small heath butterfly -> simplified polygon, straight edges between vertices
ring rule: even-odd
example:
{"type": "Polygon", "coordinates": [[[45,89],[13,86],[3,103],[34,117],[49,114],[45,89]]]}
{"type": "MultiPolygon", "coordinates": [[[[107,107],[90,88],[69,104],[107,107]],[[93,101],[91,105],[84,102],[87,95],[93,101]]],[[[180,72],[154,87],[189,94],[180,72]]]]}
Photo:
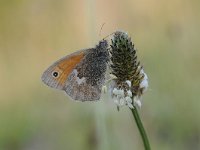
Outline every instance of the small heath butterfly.
{"type": "Polygon", "coordinates": [[[84,49],[71,54],[66,56],[55,62],[48,68],[44,72],[41,78],[44,83],[50,87],[61,90],[65,91],[73,100],[84,101],[93,101],[98,100],[100,99],[102,87],[105,81],[105,76],[107,68],[107,65],[109,61],[108,43],[107,41],[103,39],[98,44],[95,48],[84,49]]]}

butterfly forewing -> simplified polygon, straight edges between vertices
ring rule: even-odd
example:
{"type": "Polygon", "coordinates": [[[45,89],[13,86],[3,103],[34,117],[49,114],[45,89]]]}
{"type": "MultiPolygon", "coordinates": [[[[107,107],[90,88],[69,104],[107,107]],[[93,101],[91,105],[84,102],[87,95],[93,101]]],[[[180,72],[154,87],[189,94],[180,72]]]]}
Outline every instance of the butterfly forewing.
{"type": "Polygon", "coordinates": [[[42,81],[47,85],[53,88],[59,89],[63,89],[65,86],[65,85],[67,78],[71,72],[77,64],[78,63],[82,60],[85,55],[85,51],[88,51],[86,50],[82,50],[77,52],[76,52],[66,56],[62,58],[54,63],[43,73],[42,77],[42,81]]]}

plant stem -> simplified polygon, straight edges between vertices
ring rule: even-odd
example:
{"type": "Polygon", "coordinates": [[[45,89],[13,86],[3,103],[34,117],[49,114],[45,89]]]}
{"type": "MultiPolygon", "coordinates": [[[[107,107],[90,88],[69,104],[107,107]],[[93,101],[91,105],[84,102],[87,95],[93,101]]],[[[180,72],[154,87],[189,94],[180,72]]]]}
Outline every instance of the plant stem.
{"type": "Polygon", "coordinates": [[[139,115],[136,107],[133,108],[135,109],[131,109],[133,115],[135,120],[141,136],[142,138],[145,149],[146,150],[150,150],[151,149],[150,146],[147,135],[144,128],[139,115]]]}

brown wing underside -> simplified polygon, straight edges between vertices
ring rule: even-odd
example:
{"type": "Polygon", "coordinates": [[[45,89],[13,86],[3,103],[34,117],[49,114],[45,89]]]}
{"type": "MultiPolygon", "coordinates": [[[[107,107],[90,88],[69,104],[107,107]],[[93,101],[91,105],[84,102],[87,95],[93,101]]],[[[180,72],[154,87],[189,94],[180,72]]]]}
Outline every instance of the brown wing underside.
{"type": "Polygon", "coordinates": [[[72,71],[73,68],[83,59],[84,55],[85,54],[81,53],[80,54],[73,56],[70,57],[64,60],[59,63],[58,64],[55,68],[55,70],[57,70],[61,71],[60,77],[58,78],[56,78],[56,79],[60,85],[64,86],[65,82],[66,81],[68,76],[72,71]]]}
{"type": "Polygon", "coordinates": [[[81,51],[73,53],[73,54],[66,56],[63,58],[57,61],[52,65],[43,73],[42,77],[42,81],[49,86],[53,88],[62,89],[64,88],[65,84],[66,81],[68,76],[72,71],[73,68],[83,59],[85,54],[85,50],[81,50],[81,51]],[[59,74],[58,77],[54,77],[52,74],[55,72],[57,72],[59,74]]]}

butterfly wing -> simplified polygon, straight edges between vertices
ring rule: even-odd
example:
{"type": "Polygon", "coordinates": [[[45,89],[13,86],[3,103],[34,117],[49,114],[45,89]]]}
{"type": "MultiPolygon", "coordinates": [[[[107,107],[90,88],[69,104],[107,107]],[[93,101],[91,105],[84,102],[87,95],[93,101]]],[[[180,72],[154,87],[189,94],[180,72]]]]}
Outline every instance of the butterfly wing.
{"type": "Polygon", "coordinates": [[[82,101],[93,101],[98,100],[100,99],[102,86],[104,83],[106,70],[107,68],[107,64],[109,55],[107,49],[107,43],[108,42],[104,41],[103,42],[99,42],[99,45],[98,45],[94,48],[84,50],[74,53],[63,58],[56,62],[46,70],[42,76],[42,81],[49,86],[55,88],[63,90],[69,95],[72,99],[82,101]]]}
{"type": "Polygon", "coordinates": [[[66,84],[65,90],[67,94],[73,98],[73,99],[83,101],[90,101],[99,100],[101,95],[102,85],[104,84],[106,72],[107,70],[107,64],[109,60],[109,54],[107,48],[107,41],[104,40],[99,42],[100,43],[96,47],[89,50],[81,62],[73,69],[71,74],[69,75],[68,80],[66,84]]]}
{"type": "Polygon", "coordinates": [[[63,90],[66,84],[67,79],[69,75],[77,64],[84,58],[86,50],[80,50],[80,51],[73,53],[62,58],[54,63],[48,68],[46,70],[43,74],[41,78],[44,83],[49,86],[53,88],[59,89],[63,90]]]}

